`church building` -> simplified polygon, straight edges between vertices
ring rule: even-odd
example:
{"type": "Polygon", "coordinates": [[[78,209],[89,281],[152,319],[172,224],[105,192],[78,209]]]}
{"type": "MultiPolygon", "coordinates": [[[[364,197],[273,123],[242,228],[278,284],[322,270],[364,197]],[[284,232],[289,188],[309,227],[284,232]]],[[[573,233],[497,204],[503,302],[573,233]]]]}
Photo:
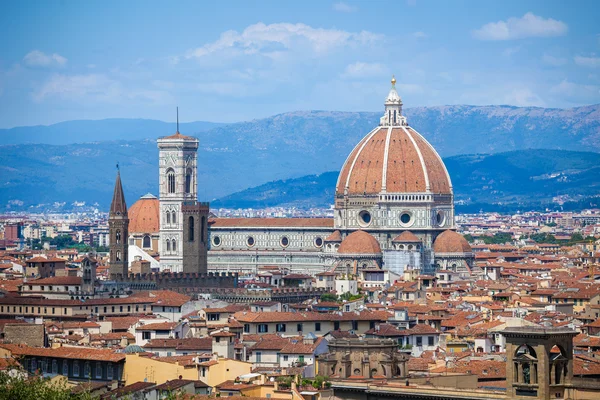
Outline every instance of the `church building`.
{"type": "Polygon", "coordinates": [[[183,272],[207,271],[254,272],[265,266],[279,266],[289,271],[316,274],[336,267],[353,273],[382,268],[399,275],[408,267],[428,272],[441,268],[468,273],[473,261],[473,253],[467,241],[455,231],[452,181],[442,159],[428,141],[411,126],[402,112],[403,103],[396,89],[396,80],[392,79],[391,88],[384,102],[384,113],[378,126],[366,134],[352,150],[341,168],[335,191],[333,218],[209,218],[208,204],[197,202],[197,159],[198,139],[178,133],[159,139],[159,199],[146,195],[130,209],[130,226],[143,227],[149,232],[134,232],[132,244],[147,253],[160,253],[160,271],[183,272]]]}

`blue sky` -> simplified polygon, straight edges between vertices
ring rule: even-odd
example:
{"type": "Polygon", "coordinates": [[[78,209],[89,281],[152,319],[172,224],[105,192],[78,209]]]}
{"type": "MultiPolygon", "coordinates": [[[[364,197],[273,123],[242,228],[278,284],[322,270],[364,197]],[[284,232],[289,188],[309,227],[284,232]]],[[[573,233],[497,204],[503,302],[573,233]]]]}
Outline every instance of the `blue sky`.
{"type": "Polygon", "coordinates": [[[204,120],[229,122],[253,119],[296,110],[380,111],[393,72],[396,76],[405,107],[454,104],[507,104],[523,106],[570,107],[600,102],[600,1],[427,1],[423,0],[369,1],[235,1],[219,2],[197,1],[6,1],[0,7],[0,128],[53,123],[71,119],[136,118],[174,120],[174,108],[178,104],[182,121],[204,120]]]}

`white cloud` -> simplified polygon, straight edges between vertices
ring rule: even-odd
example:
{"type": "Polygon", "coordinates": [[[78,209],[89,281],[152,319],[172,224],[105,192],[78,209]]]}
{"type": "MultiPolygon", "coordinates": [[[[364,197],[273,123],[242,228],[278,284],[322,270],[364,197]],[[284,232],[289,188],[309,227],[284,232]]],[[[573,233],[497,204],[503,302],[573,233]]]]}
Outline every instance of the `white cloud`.
{"type": "Polygon", "coordinates": [[[482,26],[480,29],[473,31],[473,36],[478,39],[483,40],[505,40],[518,39],[530,37],[547,37],[560,36],[566,34],[568,30],[567,25],[563,22],[550,18],[546,19],[529,12],[520,18],[512,17],[505,21],[492,22],[482,26]]]}
{"type": "Polygon", "coordinates": [[[416,31],[418,32],[414,32],[412,35],[414,38],[421,39],[429,37],[427,34],[421,31],[416,31]]]}
{"type": "Polygon", "coordinates": [[[46,54],[41,51],[37,50],[33,50],[24,56],[23,60],[26,65],[36,67],[49,67],[58,66],[60,67],[65,66],[68,60],[64,57],[56,53],[50,54],[46,54]]]}
{"type": "Polygon", "coordinates": [[[398,91],[400,95],[407,94],[420,94],[424,92],[424,87],[418,84],[402,83],[400,83],[396,86],[398,87],[398,91]]]}
{"type": "Polygon", "coordinates": [[[383,36],[366,31],[356,33],[333,29],[314,28],[304,24],[279,23],[271,24],[258,23],[249,26],[240,33],[234,30],[223,32],[218,40],[188,51],[186,58],[200,58],[223,51],[229,51],[235,54],[258,54],[276,57],[281,57],[281,53],[303,43],[307,44],[314,52],[323,53],[336,47],[368,44],[382,38],[383,36]]]}
{"type": "Polygon", "coordinates": [[[551,66],[555,66],[556,67],[565,65],[568,61],[566,58],[558,57],[553,56],[548,54],[544,54],[542,58],[543,63],[544,63],[551,66]]]}
{"type": "Polygon", "coordinates": [[[359,9],[358,8],[357,6],[353,6],[343,2],[340,2],[333,4],[333,8],[335,11],[349,13],[355,12],[359,9]]]}
{"type": "Polygon", "coordinates": [[[583,103],[596,102],[600,101],[600,86],[594,85],[579,84],[577,83],[571,82],[565,79],[560,83],[551,88],[550,92],[563,98],[567,98],[574,102],[583,103]]]}
{"type": "Polygon", "coordinates": [[[510,57],[514,54],[520,51],[521,47],[520,46],[516,46],[514,47],[510,47],[505,49],[502,54],[506,57],[510,57]]]}
{"type": "Polygon", "coordinates": [[[341,75],[342,78],[348,79],[365,78],[377,76],[380,76],[388,72],[388,70],[384,65],[377,63],[373,63],[355,62],[355,63],[348,65],[345,70],[341,75]]]}
{"type": "Polygon", "coordinates": [[[505,95],[503,100],[503,104],[506,104],[524,107],[535,106],[544,107],[545,103],[538,95],[533,92],[528,88],[523,87],[525,88],[518,88],[514,89],[509,93],[505,95]]]}
{"type": "Polygon", "coordinates": [[[592,56],[586,57],[588,56],[577,56],[573,59],[577,65],[592,68],[596,68],[600,67],[600,57],[592,56]]]}
{"type": "Polygon", "coordinates": [[[56,98],[75,101],[83,99],[87,101],[97,101],[113,103],[120,103],[124,100],[138,100],[149,101],[154,103],[167,102],[171,97],[167,92],[156,90],[137,90],[123,87],[121,83],[103,74],[66,75],[62,74],[55,74],[36,91],[33,94],[34,100],[40,102],[48,98],[56,98]]]}

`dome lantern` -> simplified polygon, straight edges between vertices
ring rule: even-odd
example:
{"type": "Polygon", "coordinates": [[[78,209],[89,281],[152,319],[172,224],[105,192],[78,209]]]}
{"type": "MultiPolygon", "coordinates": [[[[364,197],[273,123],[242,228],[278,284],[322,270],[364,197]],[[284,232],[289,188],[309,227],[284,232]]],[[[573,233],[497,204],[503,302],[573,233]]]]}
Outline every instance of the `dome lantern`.
{"type": "Polygon", "coordinates": [[[396,80],[394,75],[391,81],[392,86],[385,100],[385,112],[384,116],[380,120],[380,126],[407,126],[406,119],[402,114],[402,108],[403,104],[401,99],[396,89],[396,80]]]}

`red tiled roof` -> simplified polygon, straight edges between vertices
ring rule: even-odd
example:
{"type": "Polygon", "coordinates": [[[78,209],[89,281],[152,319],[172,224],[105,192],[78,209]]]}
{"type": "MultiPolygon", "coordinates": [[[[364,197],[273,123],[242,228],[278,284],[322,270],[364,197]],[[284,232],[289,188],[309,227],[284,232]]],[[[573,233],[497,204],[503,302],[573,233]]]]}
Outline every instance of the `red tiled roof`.
{"type": "Polygon", "coordinates": [[[70,359],[117,362],[125,360],[125,354],[119,353],[106,349],[100,349],[85,347],[69,347],[47,348],[41,348],[10,344],[0,344],[0,347],[10,350],[13,355],[20,356],[25,356],[48,357],[70,359]]]}

